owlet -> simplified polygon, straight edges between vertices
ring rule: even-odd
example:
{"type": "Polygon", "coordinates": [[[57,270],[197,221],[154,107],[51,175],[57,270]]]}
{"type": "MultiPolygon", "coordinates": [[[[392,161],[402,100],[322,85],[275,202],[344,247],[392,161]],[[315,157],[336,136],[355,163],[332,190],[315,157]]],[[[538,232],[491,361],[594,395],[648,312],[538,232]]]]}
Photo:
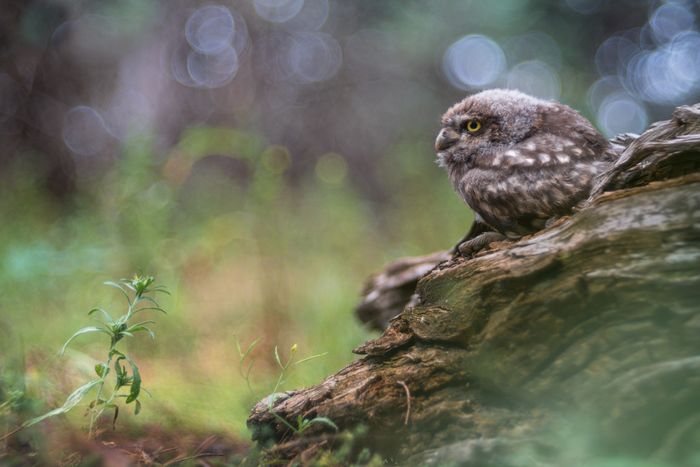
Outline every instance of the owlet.
{"type": "Polygon", "coordinates": [[[435,144],[439,165],[445,168],[456,191],[477,215],[474,226],[458,249],[464,254],[472,253],[492,241],[505,238],[517,238],[544,228],[546,222],[570,213],[574,206],[589,195],[593,181],[617,156],[611,145],[592,125],[588,120],[566,105],[538,99],[515,90],[494,89],[475,94],[452,106],[442,117],[442,127],[435,144]]]}

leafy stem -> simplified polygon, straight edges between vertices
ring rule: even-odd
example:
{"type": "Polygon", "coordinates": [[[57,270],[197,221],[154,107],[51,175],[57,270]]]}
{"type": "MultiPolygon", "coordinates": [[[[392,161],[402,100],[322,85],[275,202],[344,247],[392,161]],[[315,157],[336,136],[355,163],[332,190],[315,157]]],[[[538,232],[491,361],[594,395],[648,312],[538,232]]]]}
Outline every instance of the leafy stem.
{"type": "MultiPolygon", "coordinates": [[[[274,411],[273,408],[274,404],[281,396],[278,391],[284,380],[284,377],[287,371],[292,364],[293,358],[298,348],[297,343],[291,346],[287,360],[283,363],[278,350],[277,345],[274,349],[274,354],[275,360],[280,370],[280,372],[271,395],[268,398],[268,410],[275,418],[290,429],[296,435],[301,436],[312,424],[322,424],[330,427],[338,432],[338,428],[333,421],[326,417],[315,417],[311,419],[307,419],[300,415],[297,417],[296,426],[274,411]]],[[[326,353],[321,353],[293,362],[297,365],[326,355],[326,353]]]]}
{"type": "Polygon", "coordinates": [[[155,281],[153,276],[136,275],[131,279],[122,279],[117,282],[108,281],[103,284],[118,289],[127,301],[127,312],[115,320],[105,309],[93,308],[87,315],[100,315],[99,326],[89,326],[81,328],[66,341],[59,354],[63,355],[68,345],[77,337],[85,334],[98,333],[109,335],[110,340],[105,360],[96,364],[94,368],[97,378],[85,383],[68,396],[63,406],[25,422],[16,431],[33,425],[53,416],[66,413],[77,405],[90,392],[96,388],[96,395],[89,405],[88,409],[90,416],[88,435],[91,438],[95,436],[97,420],[108,410],[114,410],[112,425],[116,423],[119,413],[118,398],[125,398],[124,404],[134,404],[134,412],[137,416],[141,409],[140,397],[142,386],[142,381],[138,365],[126,354],[118,349],[118,344],[126,337],[131,337],[140,332],[146,333],[154,340],[155,334],[147,325],[155,322],[150,320],[133,323],[129,321],[138,313],[149,310],[154,310],[166,313],[153,296],[157,293],[169,294],[163,286],[152,286],[155,281]],[[102,398],[108,378],[113,373],[114,385],[108,398],[102,398]],[[121,393],[122,388],[128,388],[128,393],[121,393]]]}

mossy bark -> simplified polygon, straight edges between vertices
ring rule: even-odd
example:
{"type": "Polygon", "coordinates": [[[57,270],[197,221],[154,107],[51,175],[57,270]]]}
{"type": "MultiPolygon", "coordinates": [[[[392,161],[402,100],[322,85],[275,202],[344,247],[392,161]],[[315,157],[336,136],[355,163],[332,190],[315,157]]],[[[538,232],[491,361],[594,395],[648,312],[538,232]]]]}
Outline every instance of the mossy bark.
{"type": "MultiPolygon", "coordinates": [[[[700,434],[700,106],[677,108],[672,120],[656,124],[627,147],[614,167],[599,180],[591,197],[577,212],[540,232],[513,243],[500,243],[471,259],[453,258],[443,261],[426,274],[422,269],[412,300],[379,337],[354,350],[364,356],[312,388],[286,393],[271,405],[263,401],[255,407],[248,421],[256,440],[267,445],[267,455],[281,460],[310,462],[322,451],[335,449],[346,437],[319,423],[299,437],[280,421],[327,416],[344,432],[364,427],[353,439],[349,456],[365,446],[386,459],[423,465],[534,465],[548,463],[573,465],[588,458],[622,457],[680,463],[698,461],[700,434]]],[[[407,290],[406,269],[400,269],[404,277],[394,283],[407,290]]],[[[414,290],[402,291],[406,302],[414,290]]],[[[446,258],[437,254],[435,263],[446,258]]]]}

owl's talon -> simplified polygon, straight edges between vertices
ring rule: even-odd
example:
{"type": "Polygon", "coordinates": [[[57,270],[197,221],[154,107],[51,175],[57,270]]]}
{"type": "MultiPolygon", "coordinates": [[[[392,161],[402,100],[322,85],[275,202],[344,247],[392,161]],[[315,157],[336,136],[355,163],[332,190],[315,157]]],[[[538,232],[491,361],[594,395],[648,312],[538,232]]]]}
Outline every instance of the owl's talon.
{"type": "Polygon", "coordinates": [[[502,241],[506,239],[505,235],[495,232],[485,232],[472,239],[463,242],[458,245],[456,249],[460,255],[468,258],[473,256],[493,242],[502,241]]]}

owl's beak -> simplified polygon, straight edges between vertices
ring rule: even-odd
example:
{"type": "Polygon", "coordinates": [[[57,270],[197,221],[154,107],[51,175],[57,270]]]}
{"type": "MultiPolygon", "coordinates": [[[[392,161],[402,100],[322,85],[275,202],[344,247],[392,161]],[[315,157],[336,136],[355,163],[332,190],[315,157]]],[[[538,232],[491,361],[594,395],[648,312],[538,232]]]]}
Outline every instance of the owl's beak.
{"type": "Polygon", "coordinates": [[[436,151],[441,151],[447,149],[453,145],[459,140],[459,136],[457,132],[450,128],[443,128],[439,133],[435,142],[435,147],[436,151]]]}

